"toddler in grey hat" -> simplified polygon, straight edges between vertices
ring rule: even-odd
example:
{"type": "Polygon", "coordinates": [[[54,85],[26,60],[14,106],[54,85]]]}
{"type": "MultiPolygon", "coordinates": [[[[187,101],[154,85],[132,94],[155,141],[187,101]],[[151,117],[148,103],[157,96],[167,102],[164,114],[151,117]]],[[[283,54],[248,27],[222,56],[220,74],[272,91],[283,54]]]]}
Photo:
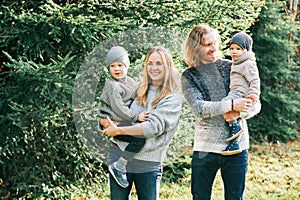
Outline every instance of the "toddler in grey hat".
{"type": "MultiPolygon", "coordinates": [[[[129,108],[135,97],[135,92],[137,84],[133,78],[127,76],[127,72],[130,62],[127,51],[122,46],[113,46],[108,53],[106,60],[109,72],[111,76],[106,81],[100,97],[100,105],[98,112],[100,119],[109,117],[111,120],[119,122],[119,126],[123,126],[130,125],[135,122],[142,122],[146,120],[149,114],[149,112],[136,113],[129,108]]],[[[129,142],[120,158],[112,164],[108,166],[109,171],[111,175],[115,180],[119,186],[125,188],[129,185],[126,174],[126,166],[128,161],[133,160],[134,155],[139,152],[145,143],[145,137],[137,137],[124,135],[114,136],[113,140],[119,140],[129,142]]],[[[98,127],[102,130],[101,126],[98,127]]]]}
{"type": "MultiPolygon", "coordinates": [[[[252,50],[252,46],[253,42],[252,38],[244,32],[239,32],[233,36],[230,42],[230,54],[232,58],[233,63],[231,67],[230,78],[230,91],[228,95],[222,100],[232,100],[232,110],[234,110],[234,99],[239,98],[250,98],[253,103],[251,109],[257,109],[253,107],[261,105],[257,102],[259,101],[260,89],[260,83],[259,72],[257,67],[255,55],[252,50]]],[[[240,137],[244,130],[242,128],[239,123],[240,122],[240,118],[236,120],[229,122],[229,134],[226,139],[228,143],[227,147],[220,153],[223,155],[233,155],[242,152],[238,143],[240,137]]],[[[247,117],[247,113],[240,113],[240,117],[247,117]]]]}

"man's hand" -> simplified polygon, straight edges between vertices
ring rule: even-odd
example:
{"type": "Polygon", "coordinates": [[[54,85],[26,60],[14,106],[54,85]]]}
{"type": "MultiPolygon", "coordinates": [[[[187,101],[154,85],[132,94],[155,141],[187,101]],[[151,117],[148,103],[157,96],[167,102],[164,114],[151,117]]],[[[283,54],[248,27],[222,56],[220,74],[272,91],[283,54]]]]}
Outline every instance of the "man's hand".
{"type": "Polygon", "coordinates": [[[237,98],[239,99],[234,99],[233,102],[233,107],[234,111],[241,112],[248,112],[251,107],[253,103],[251,99],[249,98],[237,98]]]}

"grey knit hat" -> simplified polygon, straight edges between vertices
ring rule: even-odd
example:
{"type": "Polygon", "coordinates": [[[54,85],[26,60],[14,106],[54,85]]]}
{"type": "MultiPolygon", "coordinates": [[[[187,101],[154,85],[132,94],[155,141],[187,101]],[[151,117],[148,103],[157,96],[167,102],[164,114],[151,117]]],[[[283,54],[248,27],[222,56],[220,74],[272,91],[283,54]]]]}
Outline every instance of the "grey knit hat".
{"type": "Polygon", "coordinates": [[[238,32],[240,33],[236,33],[232,38],[230,42],[230,44],[238,44],[241,48],[246,49],[248,50],[246,51],[251,51],[252,49],[253,40],[252,39],[249,35],[244,32],[238,32]]]}
{"type": "Polygon", "coordinates": [[[114,62],[121,62],[127,67],[129,67],[130,63],[130,62],[127,51],[122,47],[120,46],[115,46],[111,48],[107,55],[107,66],[114,62]]]}

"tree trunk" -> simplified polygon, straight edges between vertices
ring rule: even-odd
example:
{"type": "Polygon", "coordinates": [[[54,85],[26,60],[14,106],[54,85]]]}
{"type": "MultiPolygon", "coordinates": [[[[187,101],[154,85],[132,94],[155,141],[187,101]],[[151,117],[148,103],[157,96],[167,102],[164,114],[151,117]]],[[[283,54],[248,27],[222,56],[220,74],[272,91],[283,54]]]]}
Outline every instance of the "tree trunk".
{"type": "Polygon", "coordinates": [[[292,19],[294,22],[296,18],[298,11],[297,13],[298,9],[298,6],[299,0],[289,0],[289,6],[290,4],[289,10],[291,11],[292,15],[292,19]]]}

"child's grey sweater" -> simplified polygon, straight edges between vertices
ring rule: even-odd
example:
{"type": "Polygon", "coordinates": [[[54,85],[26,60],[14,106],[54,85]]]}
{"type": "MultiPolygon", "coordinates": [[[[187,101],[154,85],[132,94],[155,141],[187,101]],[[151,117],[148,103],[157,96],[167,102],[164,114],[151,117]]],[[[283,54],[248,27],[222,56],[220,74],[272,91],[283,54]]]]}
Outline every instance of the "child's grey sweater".
{"type": "Polygon", "coordinates": [[[135,97],[135,92],[137,84],[136,84],[135,80],[127,76],[120,80],[117,80],[111,77],[105,81],[105,85],[102,91],[100,98],[100,106],[98,112],[100,118],[106,118],[108,115],[112,119],[120,122],[124,121],[129,122],[136,122],[138,118],[138,114],[129,108],[135,97]]]}
{"type": "MultiPolygon", "coordinates": [[[[231,101],[221,101],[229,92],[230,73],[231,61],[223,59],[218,59],[217,61],[207,64],[202,64],[196,67],[191,67],[185,70],[182,75],[182,87],[184,95],[192,110],[195,115],[194,147],[194,151],[198,151],[219,153],[227,147],[226,139],[228,132],[228,126],[223,117],[224,113],[231,111],[231,101]]],[[[245,119],[241,120],[241,125],[245,130],[240,139],[239,143],[242,150],[249,148],[249,138],[247,124],[245,119]]],[[[247,118],[250,118],[259,112],[259,110],[255,110],[248,114],[247,118]]]]}

